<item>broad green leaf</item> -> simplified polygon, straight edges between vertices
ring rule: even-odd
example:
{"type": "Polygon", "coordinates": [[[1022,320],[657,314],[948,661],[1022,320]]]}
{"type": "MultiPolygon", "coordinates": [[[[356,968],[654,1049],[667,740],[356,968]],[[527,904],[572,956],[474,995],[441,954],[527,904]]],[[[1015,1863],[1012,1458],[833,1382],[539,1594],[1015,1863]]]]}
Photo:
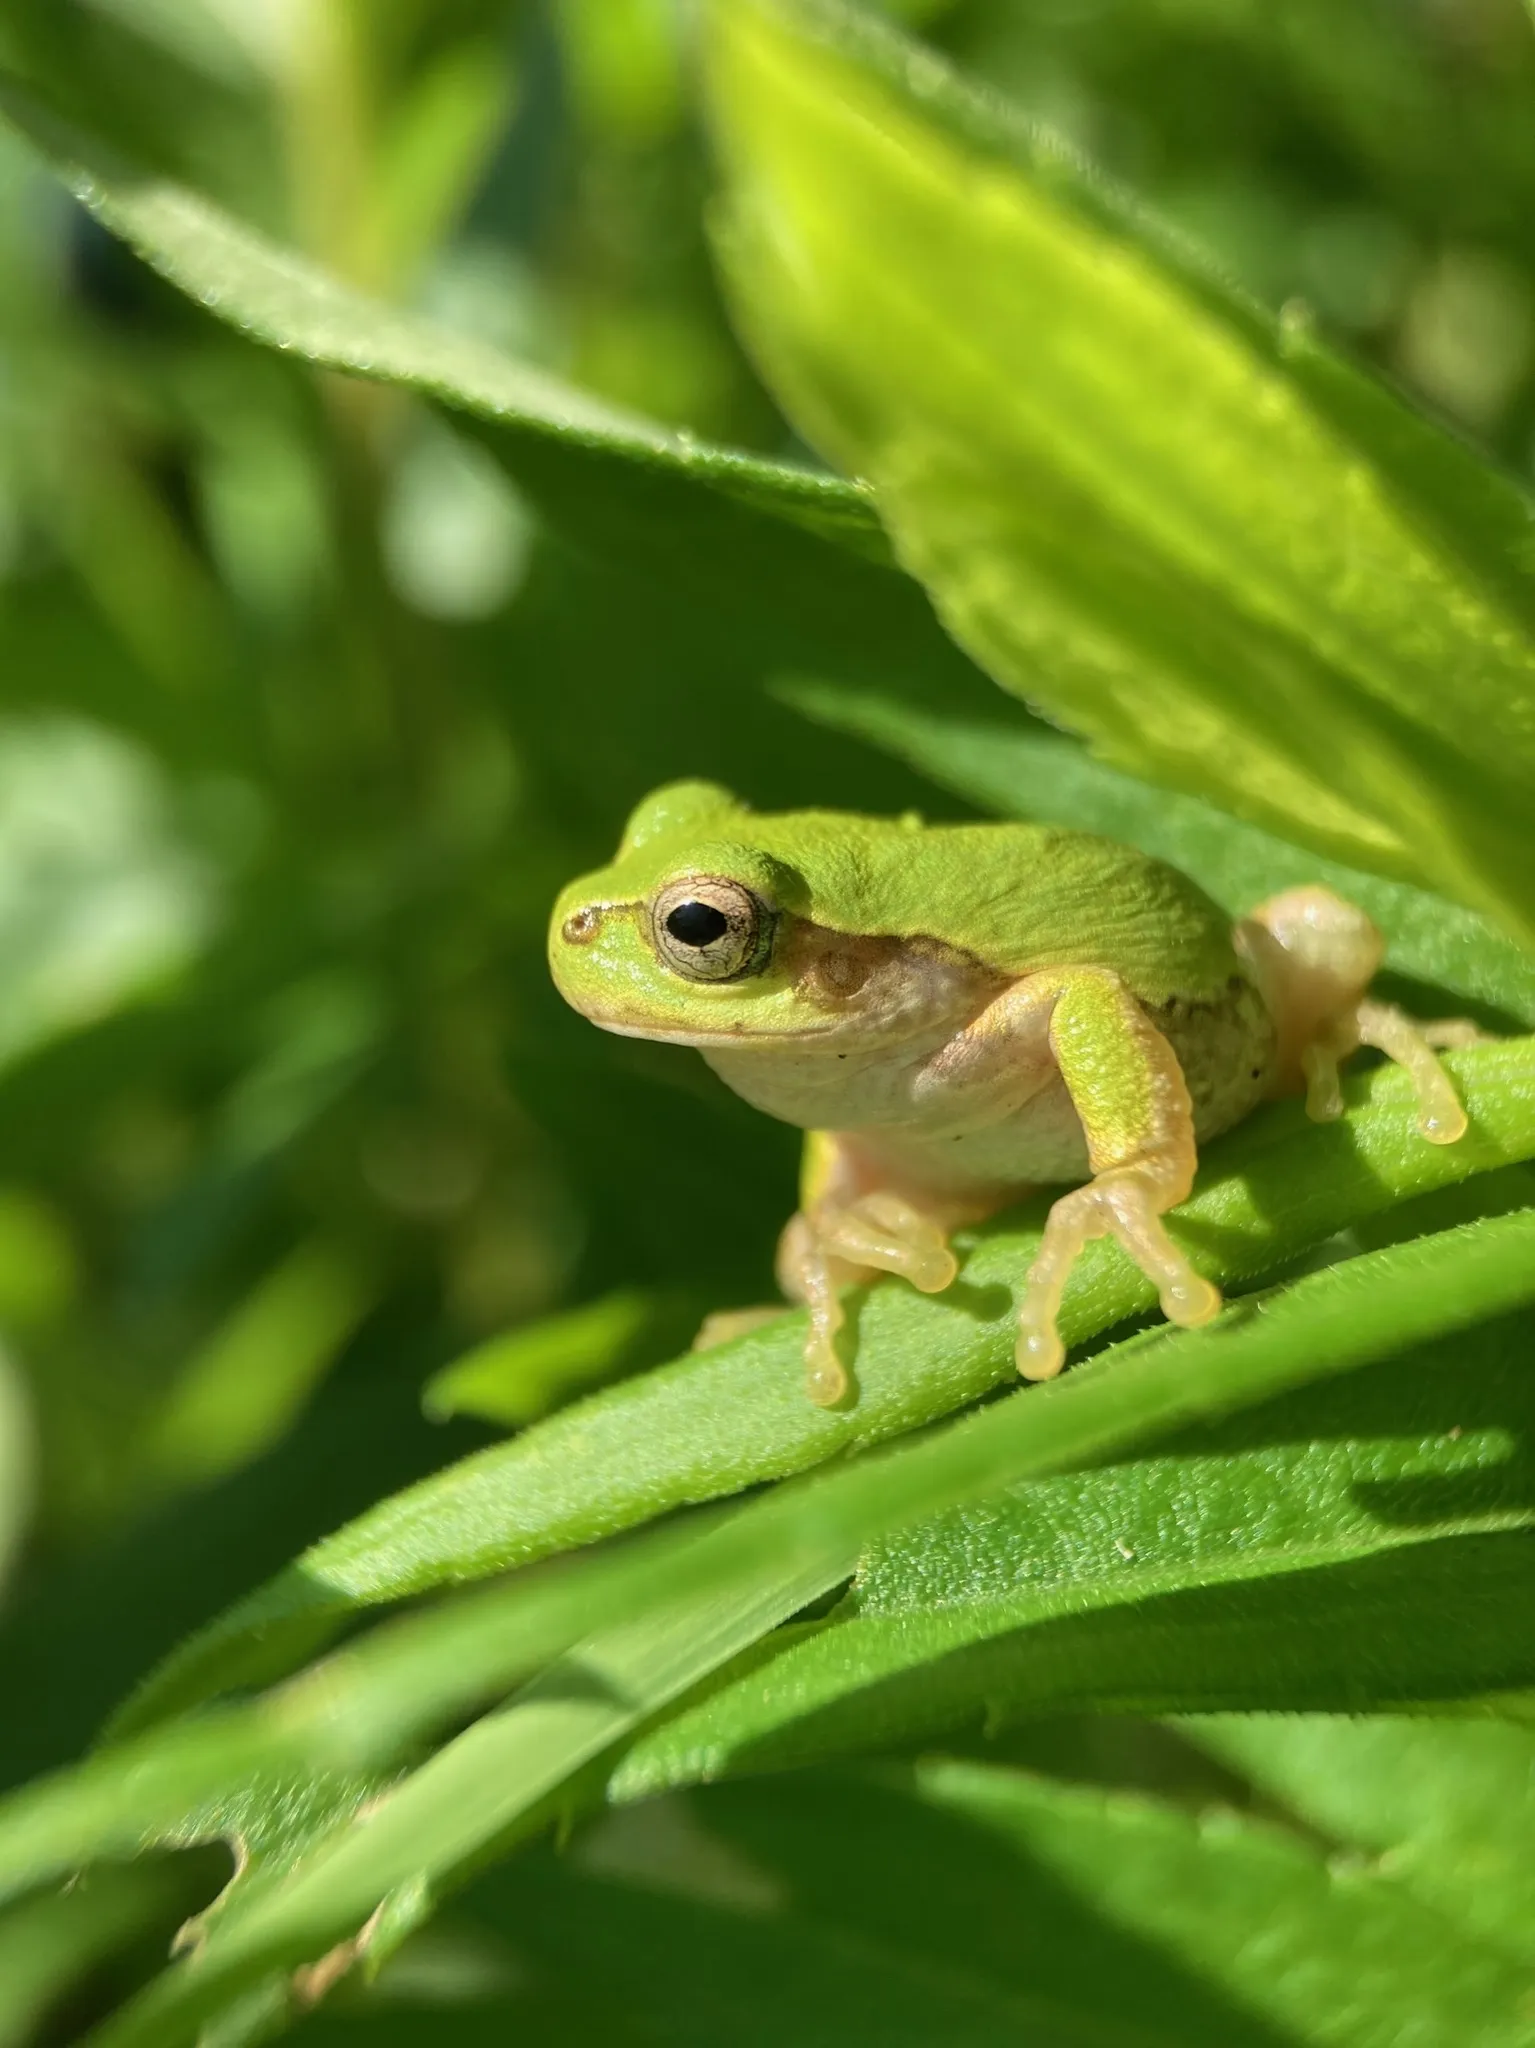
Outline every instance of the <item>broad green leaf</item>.
{"type": "MultiPolygon", "coordinates": [[[[1065,1786],[1021,1773],[935,1763],[913,1772],[807,1773],[637,1808],[602,1823],[562,1857],[538,1853],[476,1883],[454,1910],[456,1945],[466,1958],[504,1959],[511,1982],[457,2005],[430,2003],[432,1978],[406,1954],[372,1997],[324,2009],[296,2033],[304,2048],[414,2048],[438,2041],[547,2043],[658,2038],[695,2048],[727,2041],[769,2048],[783,2044],[1064,2044],[1069,2048],[1277,2048],[1280,2042],[1376,2048],[1518,2038],[1519,1972],[1376,1872],[1335,1869],[1314,1842],[1221,1808],[1197,1820],[1167,1801],[1065,1786]]],[[[454,1956],[445,1941],[439,1962],[446,1978],[454,1956]]]]}
{"type": "Polygon", "coordinates": [[[303,2048],[425,2048],[451,2028],[455,2044],[515,2040],[536,2048],[572,2042],[662,2040],[686,2048],[741,2042],[747,2048],[842,2048],[850,2042],[917,2048],[1001,2048],[1039,2042],[1062,2048],[1276,2048],[1271,2031],[1210,1984],[1099,1914],[1092,1899],[1075,1897],[1014,1843],[920,1793],[906,1774],[804,1774],[621,1810],[579,1836],[562,1856],[538,1849],[476,1882],[452,1908],[452,1931],[461,1950],[523,1965],[486,2003],[426,2004],[431,1982],[408,1951],[382,1975],[376,1996],[333,2002],[295,2032],[303,2048]]]}
{"type": "Polygon", "coordinates": [[[1528,499],[1451,440],[1324,353],[1302,326],[1269,320],[1198,275],[1127,208],[1115,210],[1056,146],[1024,139],[994,111],[964,100],[933,58],[856,25],[834,1],[746,0],[710,10],[708,82],[728,188],[724,252],[744,326],[777,393],[805,434],[848,473],[870,479],[901,559],[931,591],[951,631],[998,679],[1088,735],[1115,764],[1203,795],[1340,860],[1441,887],[1527,936],[1535,929],[1526,829],[1535,769],[1535,578],[1530,574],[1528,499]]]}
{"type": "MultiPolygon", "coordinates": [[[[680,1580],[642,1556],[617,1556],[612,1583],[645,1586],[649,1601],[635,1619],[589,1639],[501,1713],[479,1722],[354,1820],[306,1851],[280,1885],[221,1917],[197,1955],[154,1985],[99,2037],[112,2045],[188,2038],[198,2022],[282,1967],[313,1960],[397,1898],[432,1897],[582,1769],[662,1707],[847,1573],[860,1545],[930,1506],[963,1501],[1001,1473],[1045,1472],[1092,1458],[1180,1419],[1218,1413],[1386,1354],[1411,1339],[1535,1297],[1535,1216],[1514,1215],[1373,1254],[1300,1282],[1259,1309],[1233,1307],[1209,1333],[1152,1334],[1094,1361],[1066,1382],[1004,1402],[927,1440],[779,1492],[727,1519],[674,1561],[696,1584],[679,1600],[680,1580]]],[[[84,1766],[84,1774],[136,1793],[147,1756],[163,1754],[173,1769],[179,1741],[204,1742],[209,1723],[197,1720],[84,1766]]],[[[45,1792],[18,1800],[20,1849],[55,1841],[45,1792]]],[[[533,1581],[531,1605],[578,1601],[580,1592],[533,1581]]],[[[456,1677],[416,1670],[413,1683],[452,1688],[456,1677]]],[[[332,1709],[326,1721],[333,1741],[347,1740],[346,1720],[332,1709]]],[[[326,1700],[323,1673],[310,1691],[326,1700]]],[[[54,1800],[72,1796],[65,1778],[54,1800]]]]}
{"type": "MultiPolygon", "coordinates": [[[[855,1306],[857,1402],[844,1412],[815,1408],[803,1396],[802,1319],[794,1314],[715,1351],[687,1356],[563,1411],[510,1443],[478,1454],[391,1499],[324,1540],[174,1655],[124,1711],[128,1728],[238,1683],[275,1676],[358,1609],[494,1572],[616,1533],[666,1511],[780,1477],[935,1420],[1013,1378],[1012,1307],[1047,1205],[1044,1201],[978,1232],[958,1285],[942,1297],[922,1297],[898,1283],[874,1286],[855,1306]]],[[[1529,1040],[1510,1040],[1451,1057],[1473,1115],[1473,1132],[1456,1147],[1427,1146],[1415,1132],[1404,1077],[1379,1070],[1352,1084],[1350,1114],[1336,1127],[1311,1126],[1295,1104],[1269,1109],[1209,1149],[1198,1190],[1171,1225],[1209,1273],[1227,1285],[1273,1273],[1304,1250],[1380,1210],[1535,1154],[1535,1097],[1529,1040]]],[[[1154,1292],[1117,1249],[1097,1243],[1077,1263],[1062,1321],[1070,1343],[1080,1343],[1154,1304],[1154,1292]]]]}
{"type": "Polygon", "coordinates": [[[1339,864],[1222,813],[1200,799],[1155,789],[1094,759],[1081,745],[1017,717],[974,718],[943,711],[939,706],[797,678],[780,681],[775,693],[816,721],[882,746],[938,783],[988,811],[1098,832],[1167,860],[1196,880],[1236,918],[1283,888],[1321,882],[1368,911],[1387,936],[1386,968],[1527,1024],[1535,1023],[1535,955],[1508,940],[1479,916],[1428,892],[1339,864]]]}
{"type": "MultiPolygon", "coordinates": [[[[1130,1461],[1019,1486],[872,1546],[839,1616],[651,1735],[621,1765],[616,1788],[627,1796],[725,1771],[773,1767],[1006,1723],[1061,1708],[1361,1707],[1446,1697],[1528,1683],[1528,1621],[1535,1616],[1535,1496],[1522,1446],[1535,1421],[1526,1361],[1535,1323],[1528,1313],[1489,1323],[1151,1448],[1130,1461]]],[[[1367,1274],[1349,1262],[1261,1305],[1262,1320],[1303,1315],[1310,1290],[1350,1292],[1367,1274]]]]}
{"type": "Polygon", "coordinates": [[[674,1697],[846,1574],[860,1547],[925,1514],[961,1504],[1000,1483],[1082,1465],[1194,1417],[1213,1417],[1531,1298],[1535,1291],[1535,1217],[1515,1214],[1376,1253],[1303,1280],[1259,1308],[1235,1306],[1207,1333],[1151,1333],[1093,1361],[1063,1382],[1015,1396],[922,1441],[780,1490],[724,1519],[702,1537],[603,1554],[564,1577],[522,1580],[458,1609],[406,1621],[252,1708],[226,1711],[152,1733],[13,1798],[0,1812],[0,1881],[22,1886],[124,1843],[230,1830],[234,1787],[260,1810],[293,1772],[353,1772],[469,1701],[538,1645],[618,1611],[634,1617],[591,1636],[502,1713],[477,1723],[380,1800],[300,1854],[296,1869],[220,1915],[197,1959],[161,1982],[105,2040],[174,2039],[189,2025],[282,1964],[315,1959],[396,1894],[406,1903],[452,1879],[576,1773],[674,1697]],[[221,1808],[197,1825],[210,1783],[221,1808]]]}
{"type": "Polygon", "coordinates": [[[1186,1724],[1187,1735],[1324,1834],[1369,1851],[1395,1883],[1462,1923],[1527,1967],[1535,1953],[1535,1875],[1530,1850],[1535,1814],[1535,1730],[1495,1720],[1371,1719],[1260,1716],[1206,1717],[1186,1724]]]}
{"type": "Polygon", "coordinates": [[[1026,1776],[956,1762],[919,1766],[916,1780],[925,1798],[994,1831],[1125,1934],[1134,1934],[1268,2022],[1285,2040],[1363,2048],[1394,2048],[1408,2040],[1425,2048],[1455,2048],[1470,2040],[1512,2046],[1529,2038],[1526,1973],[1378,1873],[1337,1869],[1321,1849],[1262,1822],[1223,1812],[1197,1818],[1155,1801],[1060,1786],[1026,1776]]]}
{"type": "Polygon", "coordinates": [[[50,158],[80,202],[172,284],[247,336],[308,363],[403,387],[485,423],[496,446],[514,448],[523,479],[554,489],[586,476],[610,491],[639,493],[639,503],[667,502],[666,489],[681,486],[693,511],[737,501],[865,552],[883,555],[883,543],[865,491],[810,470],[715,447],[605,404],[537,367],[509,358],[482,341],[368,299],[293,251],[277,245],[185,186],[127,168],[79,133],[64,127],[19,83],[0,79],[0,110],[50,158]]]}

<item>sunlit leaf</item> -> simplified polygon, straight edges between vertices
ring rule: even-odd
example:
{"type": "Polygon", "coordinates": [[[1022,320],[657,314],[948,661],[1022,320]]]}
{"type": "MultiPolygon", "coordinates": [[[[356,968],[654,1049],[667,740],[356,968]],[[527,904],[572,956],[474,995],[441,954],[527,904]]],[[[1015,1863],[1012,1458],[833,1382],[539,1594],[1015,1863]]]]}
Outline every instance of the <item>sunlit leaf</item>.
{"type": "Polygon", "coordinates": [[[841,6],[754,0],[711,9],[709,87],[727,180],[726,257],[746,332],[800,428],[849,474],[870,478],[902,559],[932,591],[950,629],[1000,680],[1090,736],[1115,764],[1204,795],[1334,857],[1400,877],[1429,880],[1529,935],[1535,928],[1525,825],[1535,776],[1535,594],[1526,497],[1408,409],[1328,356],[1303,327],[1270,321],[1201,274],[1149,224],[1107,200],[1057,146],[1024,137],[990,106],[965,100],[932,59],[856,26],[841,6]]]}

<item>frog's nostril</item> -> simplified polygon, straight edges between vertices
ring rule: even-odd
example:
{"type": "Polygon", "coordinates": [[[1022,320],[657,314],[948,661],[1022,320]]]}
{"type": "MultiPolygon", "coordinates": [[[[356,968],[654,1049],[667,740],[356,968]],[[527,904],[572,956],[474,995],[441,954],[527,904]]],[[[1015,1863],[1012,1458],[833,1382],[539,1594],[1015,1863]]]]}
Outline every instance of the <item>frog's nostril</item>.
{"type": "Polygon", "coordinates": [[[568,943],[574,945],[585,945],[597,937],[602,925],[602,911],[595,906],[587,906],[569,916],[562,925],[562,938],[568,943]]]}

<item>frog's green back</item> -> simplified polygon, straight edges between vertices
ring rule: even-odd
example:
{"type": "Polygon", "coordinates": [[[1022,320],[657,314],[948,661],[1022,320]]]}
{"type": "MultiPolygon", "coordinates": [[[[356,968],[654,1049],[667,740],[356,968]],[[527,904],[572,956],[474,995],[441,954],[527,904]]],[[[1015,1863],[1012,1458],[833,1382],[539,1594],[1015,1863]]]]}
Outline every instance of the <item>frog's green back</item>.
{"type": "Polygon", "coordinates": [[[1131,848],[1062,828],[1014,823],[935,825],[825,811],[756,814],[706,785],[659,792],[636,813],[613,875],[642,868],[653,878],[689,864],[727,870],[732,849],[773,862],[784,907],[831,928],[864,934],[940,938],[1010,975],[1058,965],[1112,968],[1147,1001],[1214,995],[1239,969],[1227,915],[1185,875],[1131,848]]]}

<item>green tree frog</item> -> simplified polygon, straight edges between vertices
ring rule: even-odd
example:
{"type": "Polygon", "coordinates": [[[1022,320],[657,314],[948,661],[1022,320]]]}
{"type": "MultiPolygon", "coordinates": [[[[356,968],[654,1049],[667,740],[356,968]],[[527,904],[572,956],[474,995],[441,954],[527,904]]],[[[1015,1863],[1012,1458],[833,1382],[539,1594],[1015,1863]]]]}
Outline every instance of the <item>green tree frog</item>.
{"type": "Polygon", "coordinates": [[[1421,1025],[1365,993],[1384,952],[1380,932],[1362,912],[1321,886],[1286,891],[1235,923],[1188,878],[1147,855],[1077,831],[1019,823],[934,824],[823,811],[758,815],[716,784],[686,780],[656,790],[631,815],[614,862],[564,889],[552,915],[549,960],[563,997],[606,1031],[693,1047],[750,1104],[808,1131],[800,1205],[779,1242],[779,1284],[808,1308],[808,1395],[827,1406],[846,1398],[849,1379],[837,1352],[841,1286],[883,1271],[939,1293],[958,1272],[948,1236],[1042,1185],[1069,1184],[1050,1210],[1018,1312],[1017,1361],[1026,1378],[1049,1378],[1064,1362],[1056,1319],[1070,1267],[1088,1239],[1111,1234],[1155,1285],[1168,1318],[1195,1327],[1217,1314],[1222,1297],[1167,1235],[1161,1217],[1190,1194],[1200,1142],[1240,1121],[1264,1098],[1304,1090],[1313,1117],[1340,1114],[1339,1062],[1363,1043],[1380,1049],[1412,1075],[1424,1139],[1451,1144],[1465,1132],[1466,1115],[1433,1049],[1477,1036],[1461,1019],[1421,1025]]]}

